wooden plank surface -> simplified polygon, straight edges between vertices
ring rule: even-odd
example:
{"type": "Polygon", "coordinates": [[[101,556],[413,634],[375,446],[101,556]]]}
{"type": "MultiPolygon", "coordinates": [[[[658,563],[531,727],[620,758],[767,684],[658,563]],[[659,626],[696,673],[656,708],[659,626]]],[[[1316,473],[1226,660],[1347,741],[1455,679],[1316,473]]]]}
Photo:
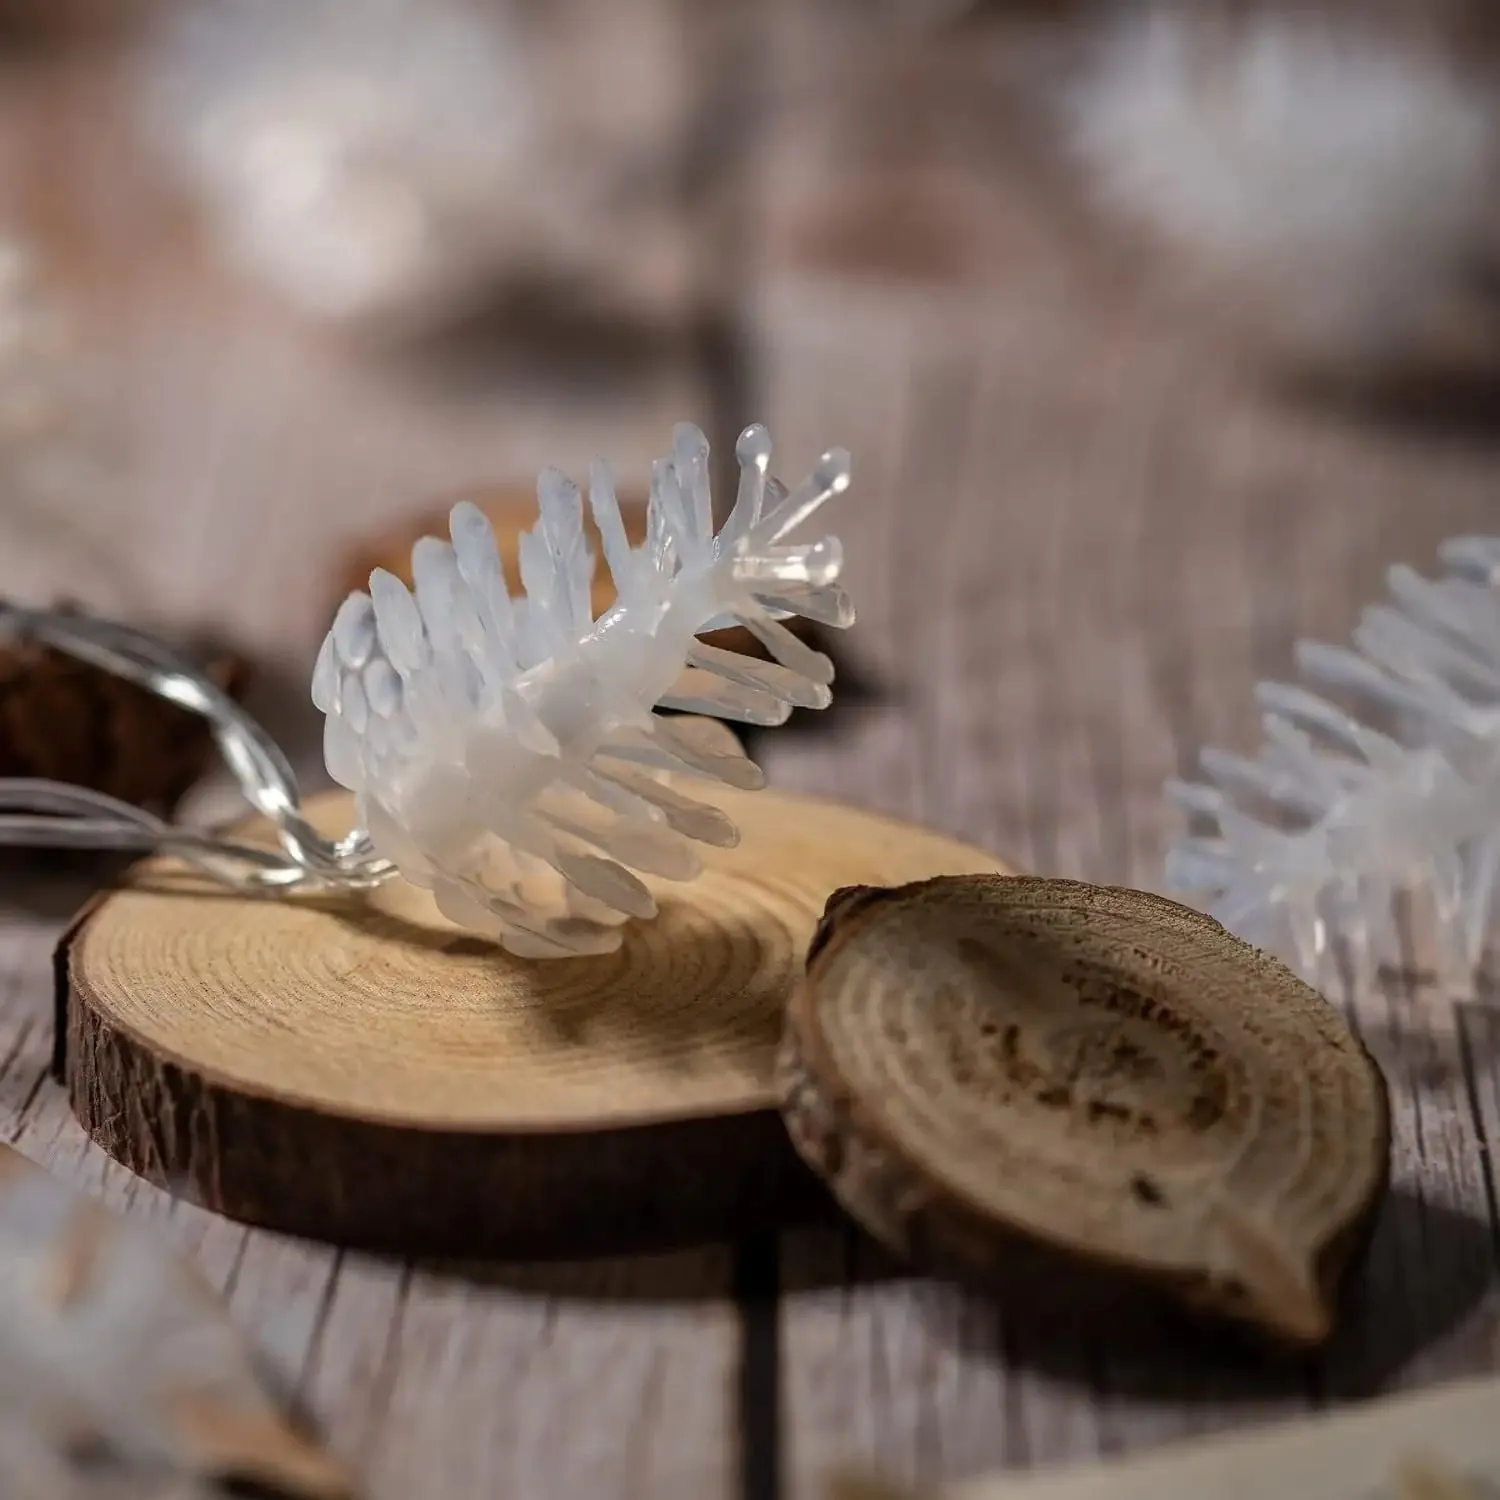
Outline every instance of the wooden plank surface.
{"type": "MultiPolygon", "coordinates": [[[[1158,888],[1166,821],[1159,788],[1207,737],[1246,744],[1255,729],[1250,688],[1256,675],[1284,674],[1296,634],[1345,635],[1360,600],[1374,597],[1385,560],[1429,558],[1442,535],[1489,526],[1494,455],[1478,448],[1359,436],[1258,407],[1248,395],[1223,392],[1189,349],[1136,342],[1128,396],[1115,371],[1086,372],[1091,339],[1081,312],[1076,344],[1051,358],[1018,356],[999,321],[925,356],[920,339],[898,359],[781,351],[786,364],[771,380],[793,435],[816,390],[857,390],[872,423],[846,531],[861,605],[860,643],[905,686],[893,704],[848,711],[849,728],[819,747],[776,746],[767,759],[779,776],[965,831],[1025,868],[1158,888]]],[[[813,1476],[834,1459],[873,1456],[910,1479],[1104,1452],[1262,1418],[1318,1400],[1489,1366],[1495,1356],[1483,1306],[1494,1278],[1493,1087],[1483,1049],[1494,1024],[1474,1001],[1405,991],[1347,997],[1396,1090],[1396,1185],[1347,1327],[1325,1359],[1275,1378],[1228,1363],[1119,1360],[1104,1328],[1070,1346],[1035,1347],[984,1301],[885,1272],[864,1283],[848,1271],[832,1290],[819,1279],[871,1258],[846,1242],[792,1243],[784,1252],[781,1353],[791,1494],[813,1495],[813,1476]]]]}
{"type": "MultiPolygon", "coordinates": [[[[756,306],[767,419],[790,473],[835,442],[854,451],[857,483],[836,518],[862,618],[849,645],[869,690],[765,746],[773,779],[927,821],[1040,871],[1157,886],[1169,823],[1159,788],[1206,741],[1251,742],[1255,677],[1285,674],[1297,634],[1342,638],[1392,560],[1426,565],[1443,535],[1495,528],[1500,404],[1484,393],[1376,416],[1301,405],[1270,395],[1208,335],[1154,315],[1152,300],[1101,275],[1062,229],[1020,211],[993,220],[999,274],[935,301],[781,259],[767,266],[756,306]]],[[[1480,1001],[1415,991],[1341,996],[1387,1069],[1396,1095],[1396,1185],[1345,1331],[1325,1359],[1274,1377],[1240,1363],[1119,1355],[1103,1329],[1041,1346],[985,1301],[896,1273],[853,1235],[836,1229],[624,1263],[483,1269],[397,1266],[245,1231],[142,1187],[85,1144],[46,1074],[51,937],[82,890],[9,879],[0,929],[0,1126],[24,1152],[129,1212],[153,1217],[197,1255],[247,1323],[262,1326],[376,1499],[587,1496],[602,1500],[810,1497],[830,1461],[870,1458],[907,1477],[954,1477],[1147,1444],[1386,1387],[1494,1366],[1495,1174],[1487,1142],[1500,1125],[1494,1063],[1500,1025],[1480,1001]]],[[[212,622],[286,677],[256,705],[305,752],[302,689],[340,547],[436,492],[554,461],[576,468],[597,451],[639,468],[677,417],[709,418],[702,372],[688,358],[644,357],[585,388],[526,364],[418,368],[324,340],[181,246],[187,233],[108,123],[119,102],[87,68],[0,78],[0,206],[50,235],[85,338],[108,481],[76,497],[67,537],[0,514],[0,587],[40,592],[68,583],[110,608],[136,607],[167,624],[212,622]],[[110,569],[80,564],[79,533],[98,542],[110,569]]]]}

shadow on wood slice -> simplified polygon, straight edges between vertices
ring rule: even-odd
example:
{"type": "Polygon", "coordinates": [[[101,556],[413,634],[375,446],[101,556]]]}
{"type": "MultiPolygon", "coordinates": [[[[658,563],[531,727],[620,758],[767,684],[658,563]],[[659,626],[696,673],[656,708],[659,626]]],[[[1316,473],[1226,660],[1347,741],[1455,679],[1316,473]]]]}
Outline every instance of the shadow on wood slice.
{"type": "Polygon", "coordinates": [[[1049,1302],[1096,1309],[1100,1292],[1122,1309],[1142,1285],[1292,1347],[1320,1346],[1331,1334],[1339,1282],[1366,1234],[1388,1180],[1389,1112],[1383,1076],[1334,1008],[1287,969],[1195,911],[1147,893],[1039,878],[972,875],[835,895],[812,946],[778,1063],[778,1089],[795,1144],[853,1216],[889,1248],[917,1262],[986,1281],[1036,1307],[1049,1302]]]}
{"type": "MultiPolygon", "coordinates": [[[[738,850],[703,849],[705,873],[689,886],[652,881],[659,917],[627,927],[622,950],[610,956],[527,963],[463,933],[438,914],[428,894],[397,881],[362,901],[251,900],[208,888],[168,860],[147,861],[82,915],[59,949],[59,1059],[74,1111],[91,1137],[132,1170],[192,1192],[207,1206],[247,1222],[350,1246],[407,1254],[528,1259],[631,1250],[717,1238],[817,1210],[827,1195],[793,1152],[775,1107],[771,1075],[785,1004],[830,891],[851,882],[898,882],[944,872],[1003,869],[992,857],[950,839],[850,808],[773,792],[695,789],[727,810],[744,833],[738,850]]],[[[337,793],[309,804],[314,822],[332,834],[351,826],[353,801],[337,793]]]]}

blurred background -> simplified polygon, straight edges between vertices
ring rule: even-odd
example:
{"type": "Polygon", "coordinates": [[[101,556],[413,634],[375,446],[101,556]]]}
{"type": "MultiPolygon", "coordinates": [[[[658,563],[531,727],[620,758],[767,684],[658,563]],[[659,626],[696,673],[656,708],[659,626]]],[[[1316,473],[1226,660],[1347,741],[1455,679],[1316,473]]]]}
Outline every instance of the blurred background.
{"type": "Polygon", "coordinates": [[[780,777],[957,828],[1035,866],[1153,883],[1159,784],[1200,741],[1247,733],[1251,676],[1280,674],[1294,633],[1341,634],[1389,561],[1424,562],[1447,531],[1487,527],[1497,479],[1494,22],[1477,3],[1037,3],[997,0],[0,0],[0,590],[36,603],[63,598],[182,640],[212,640],[254,665],[251,704],[315,779],[318,729],[304,686],[331,611],[371,557],[404,549],[454,494],[524,489],[539,467],[610,457],[627,492],[680,419],[705,426],[722,461],[748,421],[768,422],[788,478],[833,444],[854,451],[856,487],[828,524],[845,538],[861,620],[848,649],[867,690],[812,751],[789,742],[780,777]]]}

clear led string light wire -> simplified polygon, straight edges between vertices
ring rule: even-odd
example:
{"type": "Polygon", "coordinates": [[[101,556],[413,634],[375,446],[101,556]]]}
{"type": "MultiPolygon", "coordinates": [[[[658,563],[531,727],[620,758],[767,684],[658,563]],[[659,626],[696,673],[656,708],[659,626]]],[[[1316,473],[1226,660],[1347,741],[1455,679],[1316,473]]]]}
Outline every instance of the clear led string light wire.
{"type": "Polygon", "coordinates": [[[1314,983],[1331,983],[1341,954],[1359,978],[1404,958],[1401,913],[1427,935],[1445,982],[1467,986],[1486,959],[1500,895],[1500,537],[1453,538],[1439,549],[1445,573],[1433,580],[1404,565],[1389,569],[1387,600],[1364,609],[1350,647],[1299,641],[1294,656],[1307,685],[1265,681],[1256,688],[1265,738],[1253,757],[1210,746],[1201,753],[1202,781],[1168,783],[1168,797],[1201,826],[1169,849],[1167,882],[1243,938],[1282,955],[1314,983]]]}
{"type": "Polygon", "coordinates": [[[209,721],[222,756],[252,807],[270,820],[278,833],[280,849],[251,845],[170,823],[145,810],[89,788],[36,778],[0,777],[0,845],[161,852],[179,856],[215,880],[245,893],[368,888],[394,874],[394,866],[376,854],[362,829],[337,842],[325,839],[302,816],[296,778],[284,754],[252,717],[190,663],[151,636],[119,624],[70,613],[35,610],[0,601],[0,637],[28,640],[55,649],[132,683],[209,721]]]}
{"type": "Polygon", "coordinates": [[[658,708],[760,725],[781,724],[795,708],[821,709],[831,701],[832,663],[784,625],[793,616],[844,629],[855,613],[839,582],[843,551],[834,537],[798,543],[791,536],[850,481],[848,453],[832,450],[791,490],[769,475],[771,443],[763,427],[748,427],[738,442],[739,491],[722,529],[714,532],[706,438],[686,423],[674,430],[671,453],[653,464],[645,543],[630,547],[608,467],[593,465],[587,500],[616,590],[616,603],[595,619],[582,493],[556,469],[538,479],[539,520],[520,542],[521,594],[510,595],[489,521],[468,502],[453,508],[449,540],[426,537],[413,550],[414,589],[381,570],[340,608],[316,661],[311,694],[325,717],[325,756],[331,777],[355,794],[357,828],[340,840],[324,838],[303,815],[295,779],[282,751],[236,703],[158,641],[120,625],[0,604],[0,630],[23,634],[113,672],[207,719],[248,801],[275,828],[277,847],[263,848],[180,827],[86,789],[27,779],[0,779],[0,843],[158,849],[180,855],[216,880],[248,893],[367,889],[397,875],[430,891],[446,916],[528,958],[613,951],[626,919],[652,917],[656,905],[641,875],[688,881],[699,872],[698,844],[733,846],[738,829],[719,807],[692,794],[695,780],[753,791],[764,778],[735,742],[707,743],[658,708]],[[771,659],[748,658],[699,639],[736,623],[752,633],[771,659]]]}

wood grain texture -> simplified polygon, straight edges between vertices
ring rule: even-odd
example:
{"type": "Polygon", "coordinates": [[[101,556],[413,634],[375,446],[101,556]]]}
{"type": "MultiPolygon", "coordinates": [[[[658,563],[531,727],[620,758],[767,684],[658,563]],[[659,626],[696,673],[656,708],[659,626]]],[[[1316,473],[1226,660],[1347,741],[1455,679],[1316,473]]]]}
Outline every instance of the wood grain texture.
{"type": "MultiPolygon", "coordinates": [[[[1092,299],[1039,311],[1002,303],[986,323],[966,329],[942,313],[834,330],[834,295],[801,284],[778,293],[772,428],[796,442],[816,390],[825,429],[859,421],[857,482],[891,498],[851,515],[845,533],[861,615],[859,642],[889,674],[893,699],[849,712],[842,746],[773,747],[767,763],[786,782],[861,798],[1013,851],[1022,869],[1161,888],[1161,849],[1171,830],[1160,787],[1207,742],[1254,743],[1253,679],[1288,675],[1294,637],[1344,638],[1392,560],[1429,560],[1443,535],[1493,528],[1496,450],[1483,435],[1285,407],[1188,336],[1134,323],[1092,299]],[[858,771],[839,752],[859,744],[858,771]]],[[[1146,1361],[1116,1356],[1104,1330],[1066,1343],[1028,1338],[993,1305],[898,1276],[862,1246],[831,1236],[797,1239],[783,1255],[782,1360],[790,1495],[816,1494],[812,1476],[833,1460],[859,1454],[911,1479],[1109,1452],[1493,1362],[1494,1188],[1483,1100],[1493,1053],[1474,1041],[1493,1029],[1484,1003],[1395,982],[1385,991],[1338,997],[1394,1085],[1395,1180],[1347,1326],[1326,1356],[1288,1380],[1202,1350],[1146,1361]],[[819,1288],[835,1270],[854,1288],[845,1296],[819,1288]]]]}
{"type": "MultiPolygon", "coordinates": [[[[791,471],[834,442],[853,450],[856,484],[836,517],[861,618],[847,645],[880,690],[765,742],[772,781],[925,822],[1041,872],[1156,887],[1169,820],[1159,789],[1208,739],[1245,746],[1256,733],[1252,680],[1287,674],[1296,635],[1343,639],[1391,561],[1428,565],[1442,536],[1497,529],[1496,394],[1467,383],[1372,408],[1283,399],[1201,332],[1161,318],[1159,304],[1005,189],[984,182],[968,254],[982,284],[931,302],[779,259],[755,290],[763,404],[731,420],[766,420],[791,471]]],[[[832,1461],[879,1462],[900,1478],[948,1479],[1125,1449],[1500,1363],[1495,1281],[1500,1022],[1482,997],[1436,995],[1418,983],[1338,997],[1391,1081],[1395,1180],[1345,1330],[1321,1360],[1276,1376],[1212,1348],[1122,1358],[1100,1328],[1064,1342],[1029,1339],[993,1303],[902,1275],[841,1229],[713,1251],[586,1265],[469,1268],[403,1265],[251,1232],[149,1188],[88,1145],[48,1076],[51,944],[84,891],[10,880],[0,926],[0,1115],[6,1139],[117,1207],[162,1219],[249,1324],[267,1325],[289,1370],[379,1500],[588,1494],[600,1500],[810,1500],[832,1461]]],[[[499,358],[479,371],[394,360],[325,342],[195,255],[183,212],[136,161],[111,92],[86,70],[6,74],[0,96],[0,210],[21,209],[52,246],[84,327],[110,464],[108,482],[78,500],[69,543],[1,516],[0,587],[26,592],[72,581],[85,601],[193,626],[213,621],[289,677],[285,695],[263,689],[254,706],[306,756],[305,677],[344,548],[430,496],[555,462],[577,472],[598,452],[639,474],[675,419],[707,419],[698,374],[665,360],[578,385],[499,358]]],[[[790,38],[805,71],[824,55],[790,38]]]]}
{"type": "MultiPolygon", "coordinates": [[[[694,796],[720,809],[742,833],[734,849],[701,848],[702,873],[689,885],[647,876],[657,917],[627,926],[616,953],[543,963],[514,958],[442,917],[429,893],[395,880],[360,900],[238,900],[170,860],[144,861],[82,916],[59,945],[58,1034],[65,1039],[61,1070],[75,1114],[94,1140],[132,1169],[237,1220],[346,1246],[395,1254],[507,1258],[590,1254],[703,1243],[814,1215],[825,1195],[792,1150],[776,1112],[771,1073],[782,1013],[829,890],[853,882],[896,884],[941,873],[1004,871],[998,860],[949,838],[819,799],[694,785],[694,796]]],[[[308,802],[307,817],[331,839],[354,824],[353,798],[339,791],[308,802]]],[[[269,841],[269,828],[249,822],[239,836],[269,841]]]]}
{"type": "Polygon", "coordinates": [[[910,1265],[984,1287],[1004,1306],[1073,1331],[1093,1320],[1109,1324],[1122,1347],[1130,1337],[1161,1340],[1162,1325],[1131,1317],[1161,1293],[1180,1305],[1302,1353],[1325,1344],[1335,1322],[1342,1279],[1362,1246],[1387,1185],[1389,1111],[1383,1077],[1351,1030],[1318,992],[1199,912],[1149,893],[1044,877],[955,875],[898,887],[848,888],[833,895],[789,1004],[776,1077],[790,1136],[856,1222],[910,1265]]]}

